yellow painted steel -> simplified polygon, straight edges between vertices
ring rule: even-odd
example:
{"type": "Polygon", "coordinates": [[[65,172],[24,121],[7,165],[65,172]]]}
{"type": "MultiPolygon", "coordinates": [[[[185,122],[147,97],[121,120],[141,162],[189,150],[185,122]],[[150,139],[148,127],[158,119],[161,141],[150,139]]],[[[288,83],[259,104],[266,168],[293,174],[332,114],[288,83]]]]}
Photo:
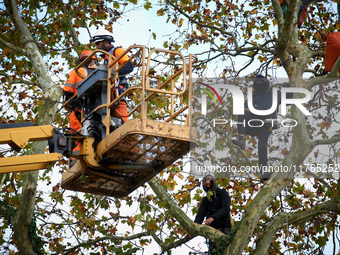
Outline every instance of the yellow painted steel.
{"type": "MultiPolygon", "coordinates": [[[[119,128],[113,132],[107,137],[100,142],[97,146],[96,151],[97,159],[101,159],[102,156],[106,154],[110,154],[110,152],[114,147],[118,146],[121,141],[123,141],[124,137],[130,135],[141,135],[153,136],[167,138],[172,140],[176,140],[189,142],[194,142],[197,140],[196,133],[192,132],[191,128],[189,126],[172,124],[170,123],[160,122],[153,120],[131,119],[124,124],[124,128],[120,129],[119,128]]],[[[137,146],[143,144],[140,138],[137,137],[133,147],[137,149],[137,146]]],[[[148,144],[148,148],[152,146],[151,144],[148,144]]],[[[118,151],[114,154],[117,155],[118,151]]],[[[129,143],[133,143],[130,140],[129,143]]]]}
{"type": "Polygon", "coordinates": [[[49,154],[39,154],[26,156],[12,157],[4,158],[0,158],[0,173],[21,172],[25,171],[29,171],[45,169],[50,165],[54,163],[62,158],[62,155],[58,153],[53,153],[49,154]]]}
{"type": "Polygon", "coordinates": [[[53,137],[53,126],[49,125],[43,125],[45,126],[40,126],[24,127],[14,128],[0,129],[0,144],[9,144],[10,146],[16,148],[14,147],[24,148],[29,141],[38,141],[47,140],[53,137]]]}
{"type": "Polygon", "coordinates": [[[164,169],[189,152],[191,147],[197,144],[197,130],[191,127],[190,113],[191,109],[190,101],[191,93],[191,67],[198,60],[196,56],[190,54],[188,65],[185,57],[179,52],[160,49],[153,49],[146,59],[145,46],[135,45],[130,47],[117,58],[108,53],[98,50],[93,53],[100,52],[108,55],[109,61],[108,65],[106,101],[91,111],[96,112],[102,109],[106,109],[106,116],[101,120],[105,127],[106,137],[96,145],[93,138],[88,137],[80,139],[80,153],[77,157],[77,163],[62,175],[62,187],[71,190],[116,197],[124,197],[164,169]],[[110,98],[111,90],[118,86],[118,71],[124,64],[120,66],[117,61],[126,54],[131,55],[129,61],[139,54],[142,57],[135,61],[141,65],[141,77],[140,84],[126,89],[123,93],[110,98]],[[156,88],[150,87],[150,63],[152,59],[151,55],[162,53],[177,59],[180,63],[173,63],[174,71],[165,81],[158,80],[156,88]],[[115,131],[110,130],[111,108],[126,96],[134,93],[139,102],[128,113],[130,119],[115,131]],[[170,102],[168,108],[169,116],[164,120],[148,119],[148,103],[159,95],[169,98],[170,102]],[[176,124],[175,119],[184,112],[187,116],[185,122],[176,124]],[[188,104],[177,104],[178,100],[181,101],[185,93],[189,95],[188,104]],[[174,84],[180,82],[179,87],[174,84]],[[112,71],[116,71],[111,77],[112,71]]]}
{"type": "MultiPolygon", "coordinates": [[[[78,141],[80,145],[80,154],[74,157],[78,160],[71,169],[63,173],[62,180],[62,187],[67,189],[117,197],[124,197],[190,151],[197,141],[197,134],[195,129],[191,127],[190,113],[191,107],[190,103],[191,91],[191,70],[193,63],[197,61],[197,56],[189,55],[189,64],[180,52],[158,49],[151,50],[147,58],[145,46],[135,45],[128,48],[122,55],[117,58],[102,50],[96,50],[76,68],[77,74],[85,79],[77,70],[95,54],[99,52],[107,54],[109,59],[107,79],[103,80],[107,82],[107,103],[97,106],[93,113],[105,107],[106,116],[102,121],[106,129],[106,137],[96,145],[94,137],[73,137],[73,141],[78,141]],[[131,54],[130,61],[139,54],[141,62],[141,84],[127,89],[124,93],[111,98],[111,90],[118,86],[118,71],[126,64],[118,65],[119,60],[127,53],[131,54]],[[162,52],[166,55],[176,56],[183,62],[174,71],[172,75],[162,82],[158,81],[156,88],[150,87],[150,65],[152,52],[158,54],[162,52]],[[136,93],[140,103],[129,111],[130,120],[114,131],[110,130],[111,114],[111,108],[130,93],[136,93]],[[148,104],[155,95],[162,95],[170,98],[169,111],[170,115],[163,121],[148,119],[148,104]],[[182,104],[178,108],[176,96],[182,97],[187,91],[189,95],[188,105],[182,104]],[[183,125],[175,124],[174,119],[184,112],[187,116],[183,125]],[[174,86],[177,81],[182,82],[179,87],[174,86]],[[132,114],[140,117],[131,119],[132,114]],[[111,78],[112,71],[116,72],[111,78]]],[[[8,144],[15,149],[24,148],[28,142],[47,140],[53,137],[53,125],[0,129],[0,144],[8,144]]],[[[61,159],[62,155],[57,153],[0,158],[0,173],[18,172],[45,169],[50,165],[61,159]]],[[[82,114],[82,124],[84,121],[84,114],[82,114]]]]}
{"type": "MultiPolygon", "coordinates": [[[[53,137],[53,126],[49,125],[42,126],[36,126],[24,127],[12,128],[0,129],[0,144],[7,144],[16,149],[24,148],[28,142],[33,141],[39,141],[48,140],[53,137]]],[[[12,157],[4,158],[0,158],[0,173],[4,173],[17,172],[38,170],[45,169],[50,165],[61,159],[62,157],[61,153],[52,153],[50,154],[40,154],[24,156],[12,157]]]]}

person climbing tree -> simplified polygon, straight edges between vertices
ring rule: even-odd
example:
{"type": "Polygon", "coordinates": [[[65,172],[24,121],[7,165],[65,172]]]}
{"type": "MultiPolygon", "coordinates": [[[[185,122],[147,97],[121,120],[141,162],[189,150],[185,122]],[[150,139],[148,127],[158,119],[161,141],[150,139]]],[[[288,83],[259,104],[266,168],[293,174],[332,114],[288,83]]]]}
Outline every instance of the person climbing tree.
{"type": "MultiPolygon", "coordinates": [[[[211,175],[206,175],[202,181],[203,190],[208,194],[203,198],[194,221],[195,223],[208,225],[216,229],[220,230],[224,234],[228,235],[231,228],[230,213],[230,203],[231,199],[228,193],[225,189],[217,188],[215,178],[211,175]]],[[[210,240],[209,243],[209,254],[214,254],[213,251],[216,244],[210,240]]]]}
{"type": "MultiPolygon", "coordinates": [[[[278,90],[277,97],[277,106],[274,112],[268,115],[262,116],[256,115],[250,112],[247,100],[245,103],[245,115],[238,115],[238,121],[237,125],[238,135],[238,139],[231,141],[242,150],[245,150],[246,135],[255,136],[258,138],[258,163],[262,180],[268,180],[271,175],[269,172],[263,173],[263,166],[267,166],[267,146],[269,135],[271,134],[272,130],[277,128],[274,122],[269,120],[276,120],[279,106],[281,103],[281,92],[278,90]]],[[[254,79],[253,86],[254,91],[252,95],[252,101],[253,107],[257,110],[266,110],[271,109],[273,102],[273,87],[268,79],[259,73],[254,79]]],[[[293,94],[291,93],[287,93],[287,98],[292,98],[293,94]]],[[[283,87],[289,86],[289,83],[284,83],[283,87]]]]}

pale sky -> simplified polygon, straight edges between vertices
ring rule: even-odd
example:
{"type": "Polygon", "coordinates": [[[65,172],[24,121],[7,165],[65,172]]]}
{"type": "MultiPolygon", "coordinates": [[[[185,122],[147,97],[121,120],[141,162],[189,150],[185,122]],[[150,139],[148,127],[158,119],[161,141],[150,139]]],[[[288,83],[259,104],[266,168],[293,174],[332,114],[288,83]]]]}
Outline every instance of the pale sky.
{"type": "MultiPolygon", "coordinates": [[[[168,39],[177,28],[171,23],[166,23],[167,16],[157,17],[156,13],[157,7],[147,11],[143,8],[139,11],[133,11],[125,15],[113,25],[113,34],[115,41],[114,46],[121,46],[126,49],[131,45],[137,44],[138,45],[144,45],[148,47],[163,48],[163,42],[168,39]],[[156,42],[152,37],[152,32],[156,33],[157,37],[156,42]]],[[[207,247],[205,243],[205,238],[201,237],[198,237],[173,251],[174,254],[188,254],[190,250],[189,247],[194,247],[199,250],[202,248],[202,251],[206,251],[207,247]]],[[[271,70],[267,73],[277,78],[286,78],[287,76],[282,66],[277,69],[271,70]]],[[[145,249],[145,254],[161,253],[158,245],[153,241],[151,245],[145,249]]],[[[332,254],[333,250],[333,246],[332,241],[329,241],[324,254],[332,254]]],[[[216,67],[211,64],[207,73],[213,75],[216,67]]],[[[89,38],[86,32],[85,37],[81,38],[81,43],[88,43],[89,38]]],[[[240,69],[243,66],[244,62],[238,60],[236,64],[240,69]]],[[[199,46],[191,50],[202,50],[203,46],[199,46]]],[[[247,70],[251,71],[256,70],[256,65],[247,70]]],[[[91,30],[92,36],[95,32],[96,28],[92,27],[91,30]]],[[[219,66],[216,70],[223,70],[224,66],[219,66]]],[[[194,218],[190,212],[187,216],[194,218]]],[[[197,52],[189,52],[194,54],[197,52]]],[[[338,246],[336,250],[340,250],[338,246]]]]}

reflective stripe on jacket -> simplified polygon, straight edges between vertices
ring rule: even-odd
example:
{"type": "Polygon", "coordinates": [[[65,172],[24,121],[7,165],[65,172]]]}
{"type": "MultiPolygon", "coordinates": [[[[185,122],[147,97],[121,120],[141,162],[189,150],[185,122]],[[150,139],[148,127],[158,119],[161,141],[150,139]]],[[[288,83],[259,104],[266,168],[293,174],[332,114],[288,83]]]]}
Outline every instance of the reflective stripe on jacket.
{"type": "MultiPolygon", "coordinates": [[[[83,81],[83,80],[84,79],[77,75],[76,71],[73,68],[70,73],[65,85],[63,89],[64,91],[71,92],[74,94],[78,93],[77,92],[77,89],[76,89],[79,84],[83,81]]],[[[86,68],[80,68],[78,72],[86,77],[88,74],[88,70],[87,72],[86,68]]]]}

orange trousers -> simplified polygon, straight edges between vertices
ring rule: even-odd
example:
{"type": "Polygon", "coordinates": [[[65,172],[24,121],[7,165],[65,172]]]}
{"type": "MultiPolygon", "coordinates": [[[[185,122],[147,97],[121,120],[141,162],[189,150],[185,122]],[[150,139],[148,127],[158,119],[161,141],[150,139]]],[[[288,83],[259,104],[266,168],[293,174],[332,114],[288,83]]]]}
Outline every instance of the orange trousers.
{"type": "Polygon", "coordinates": [[[120,101],[117,105],[113,107],[113,116],[117,118],[122,118],[124,124],[128,119],[128,116],[127,105],[125,101],[120,101]]]}
{"type": "MultiPolygon", "coordinates": [[[[73,112],[77,110],[76,108],[75,110],[71,112],[70,117],[69,124],[69,128],[71,128],[75,130],[76,131],[77,131],[82,128],[81,124],[77,118],[75,112],[73,112]]],[[[76,141],[76,146],[73,150],[73,154],[76,151],[80,151],[79,143],[77,142],[76,141]]]]}

